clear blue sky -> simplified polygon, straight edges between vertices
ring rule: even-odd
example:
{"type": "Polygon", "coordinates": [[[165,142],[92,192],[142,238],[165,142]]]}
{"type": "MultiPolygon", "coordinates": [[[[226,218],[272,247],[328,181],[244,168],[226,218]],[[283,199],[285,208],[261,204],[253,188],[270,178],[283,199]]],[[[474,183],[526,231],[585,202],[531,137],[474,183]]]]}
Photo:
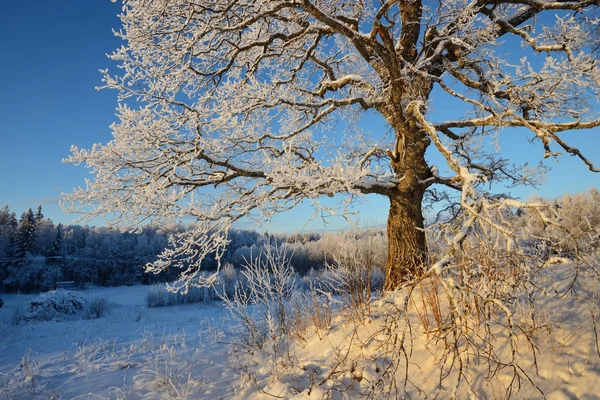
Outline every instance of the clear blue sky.
{"type": "Polygon", "coordinates": [[[61,159],[68,156],[70,144],[88,146],[95,142],[105,142],[110,139],[109,124],[115,119],[116,93],[94,90],[100,83],[99,69],[111,65],[105,55],[118,46],[119,42],[112,34],[111,28],[118,28],[120,6],[107,0],[21,0],[2,3],[0,15],[0,117],[0,169],[2,173],[0,180],[0,204],[6,204],[19,215],[28,208],[41,204],[47,216],[57,222],[70,223],[74,217],[63,214],[58,205],[60,195],[83,183],[88,174],[86,170],[61,163],[61,159]]]}
{"type": "MultiPolygon", "coordinates": [[[[101,84],[99,69],[115,67],[105,56],[121,44],[112,34],[111,30],[119,28],[118,14],[121,6],[108,0],[20,0],[3,2],[0,14],[0,172],[0,206],[6,204],[19,215],[28,208],[41,204],[45,215],[55,222],[71,223],[75,217],[63,213],[57,203],[62,192],[69,192],[74,187],[84,185],[84,179],[90,176],[85,168],[62,164],[61,159],[67,156],[71,143],[85,148],[96,142],[106,143],[111,137],[109,126],[115,119],[116,93],[111,91],[96,91],[95,87],[101,84]]],[[[530,188],[515,190],[513,194],[525,198],[538,193],[545,197],[556,197],[567,192],[574,193],[600,186],[600,175],[587,171],[583,164],[570,157],[563,157],[560,163],[548,162],[553,169],[547,177],[547,184],[537,192],[530,188]]],[[[261,227],[270,231],[323,230],[323,224],[317,220],[305,227],[305,223],[311,214],[310,207],[306,206],[290,212],[261,227]]],[[[373,197],[357,209],[360,216],[360,225],[385,225],[388,204],[386,199],[373,197]]],[[[574,134],[573,145],[578,146],[595,162],[600,163],[600,130],[574,134]]],[[[521,138],[506,143],[505,149],[519,161],[524,161],[533,154],[538,161],[541,151],[521,138]]],[[[345,224],[340,220],[332,220],[329,229],[338,229],[345,224]]],[[[381,125],[371,120],[372,129],[378,129],[381,125]]],[[[440,110],[450,116],[452,110],[440,110]]],[[[255,228],[251,222],[243,227],[255,228]]]]}

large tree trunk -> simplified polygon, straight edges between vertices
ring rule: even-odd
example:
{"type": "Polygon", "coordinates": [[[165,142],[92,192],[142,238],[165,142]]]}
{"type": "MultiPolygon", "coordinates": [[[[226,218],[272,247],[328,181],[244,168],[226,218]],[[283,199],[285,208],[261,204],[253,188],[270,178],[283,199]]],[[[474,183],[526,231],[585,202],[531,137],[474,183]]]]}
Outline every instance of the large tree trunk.
{"type": "MultiPolygon", "coordinates": [[[[386,194],[391,202],[387,225],[388,245],[385,286],[386,291],[395,290],[408,280],[418,276],[424,271],[427,260],[427,250],[422,209],[423,197],[428,186],[427,181],[433,175],[425,157],[426,151],[431,142],[427,134],[417,122],[405,113],[405,106],[415,99],[426,101],[432,89],[432,82],[415,75],[412,80],[398,79],[398,83],[390,85],[390,95],[392,107],[382,108],[380,111],[385,117],[395,132],[395,145],[391,153],[391,166],[397,177],[397,187],[386,194]]],[[[406,3],[406,12],[411,11],[406,3]]],[[[420,9],[415,9],[418,15],[420,9]]]]}
{"type": "Polygon", "coordinates": [[[406,281],[419,275],[423,272],[427,258],[427,250],[422,209],[423,190],[419,186],[411,191],[399,192],[394,196],[390,196],[390,209],[387,224],[388,246],[388,252],[386,268],[385,290],[395,290],[406,281]]]}
{"type": "MultiPolygon", "coordinates": [[[[392,160],[392,166],[397,176],[398,184],[397,188],[389,193],[390,207],[387,225],[388,245],[388,254],[386,268],[385,290],[395,290],[407,281],[419,276],[424,270],[427,259],[427,250],[422,209],[423,198],[427,187],[426,180],[433,176],[425,157],[426,150],[430,143],[428,136],[414,121],[407,121],[399,109],[395,118],[390,118],[396,134],[396,145],[395,152],[398,156],[392,160]]],[[[424,90],[430,90],[426,86],[424,90]]]]}

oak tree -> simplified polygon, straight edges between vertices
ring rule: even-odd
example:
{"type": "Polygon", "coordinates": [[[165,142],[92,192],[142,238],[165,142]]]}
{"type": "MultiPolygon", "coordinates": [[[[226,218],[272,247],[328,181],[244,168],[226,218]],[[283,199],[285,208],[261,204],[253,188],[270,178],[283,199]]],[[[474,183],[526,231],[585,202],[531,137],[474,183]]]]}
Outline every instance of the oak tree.
{"type": "Polygon", "coordinates": [[[352,0],[124,0],[119,35],[125,43],[109,57],[119,63],[118,75],[103,71],[104,87],[119,90],[118,122],[112,126],[113,141],[89,150],[73,147],[68,162],[88,165],[96,178],[67,196],[67,209],[92,217],[102,215],[125,227],[135,227],[151,219],[157,223],[174,218],[195,221],[193,227],[172,239],[171,245],[148,270],[157,271],[170,267],[182,267],[180,285],[197,278],[198,260],[211,253],[222,254],[228,229],[238,219],[249,216],[267,219],[308,199],[318,212],[343,213],[353,196],[378,195],[389,198],[386,288],[393,290],[437,260],[437,268],[450,259],[428,260],[423,211],[424,200],[450,199],[454,191],[466,224],[451,245],[458,243],[474,223],[488,224],[500,230],[505,227],[489,216],[493,210],[513,202],[508,196],[494,193],[495,185],[534,184],[539,171],[529,166],[514,165],[490,142],[506,133],[528,138],[543,149],[540,158],[557,158],[564,154],[579,158],[591,171],[599,172],[590,159],[570,144],[568,132],[598,128],[600,120],[593,105],[600,92],[600,75],[598,71],[599,19],[597,0],[352,0]],[[380,115],[388,126],[384,132],[369,132],[360,121],[363,116],[380,115]],[[340,209],[330,209],[318,200],[323,196],[341,196],[340,209]],[[436,111],[449,107],[456,116],[444,121],[436,111]],[[433,165],[428,160],[431,153],[443,156],[444,165],[433,165]]]}

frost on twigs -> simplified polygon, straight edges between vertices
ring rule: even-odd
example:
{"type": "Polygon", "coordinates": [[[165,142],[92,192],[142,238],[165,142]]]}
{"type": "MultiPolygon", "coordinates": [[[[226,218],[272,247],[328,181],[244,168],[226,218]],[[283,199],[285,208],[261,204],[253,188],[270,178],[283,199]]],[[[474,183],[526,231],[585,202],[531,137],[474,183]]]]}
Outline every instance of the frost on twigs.
{"type": "MultiPolygon", "coordinates": [[[[302,398],[310,395],[379,398],[469,398],[540,398],[554,396],[557,385],[566,385],[565,376],[570,376],[568,390],[580,393],[576,381],[594,381],[598,375],[597,364],[599,336],[597,291],[600,281],[597,259],[600,246],[599,223],[600,211],[597,190],[584,194],[564,197],[553,203],[538,199],[525,203],[507,199],[480,201],[478,213],[462,211],[445,224],[431,226],[430,236],[432,266],[424,275],[409,282],[401,289],[370,301],[366,308],[352,300],[350,289],[357,287],[355,279],[339,284],[340,291],[361,318],[345,313],[322,314],[314,299],[309,305],[313,323],[304,333],[292,337],[281,332],[269,338],[270,347],[247,342],[249,349],[235,352],[237,365],[251,374],[254,384],[241,392],[248,398],[260,398],[266,393],[287,398],[302,398]]],[[[268,319],[257,315],[244,314],[250,327],[268,319]]],[[[347,261],[355,259],[356,246],[352,249],[342,247],[347,261]]]]}
{"type": "Polygon", "coordinates": [[[374,295],[381,293],[383,286],[382,268],[386,260],[381,260],[385,254],[385,249],[377,241],[378,237],[375,232],[368,230],[361,231],[353,230],[341,234],[337,239],[337,250],[331,254],[332,262],[325,262],[325,290],[342,298],[345,308],[358,317],[363,313],[367,312],[369,306],[374,295]]]}
{"type": "Polygon", "coordinates": [[[265,342],[276,343],[293,330],[292,296],[297,292],[296,283],[296,276],[290,261],[290,256],[284,249],[267,246],[256,258],[251,257],[246,262],[241,273],[243,279],[237,281],[232,296],[228,296],[225,292],[221,297],[230,316],[239,323],[241,331],[239,336],[241,343],[247,346],[261,348],[265,342]]]}
{"type": "Polygon", "coordinates": [[[218,271],[207,275],[199,274],[202,263],[209,255],[213,255],[219,265],[227,244],[227,228],[219,230],[212,230],[205,225],[194,225],[184,232],[172,235],[169,239],[169,246],[159,256],[158,260],[146,265],[146,272],[159,273],[169,268],[180,269],[179,278],[167,286],[170,290],[186,294],[191,286],[212,286],[217,282],[218,271]]]}

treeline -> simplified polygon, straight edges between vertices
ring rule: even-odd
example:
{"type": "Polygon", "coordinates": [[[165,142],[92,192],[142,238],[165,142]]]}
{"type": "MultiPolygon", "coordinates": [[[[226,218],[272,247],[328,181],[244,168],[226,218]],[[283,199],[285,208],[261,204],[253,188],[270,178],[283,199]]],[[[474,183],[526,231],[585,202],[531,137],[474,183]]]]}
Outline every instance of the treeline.
{"type": "Polygon", "coordinates": [[[166,278],[162,277],[146,276],[143,272],[145,263],[153,261],[160,252],[166,247],[168,231],[146,226],[141,234],[122,233],[110,228],[55,224],[43,215],[40,206],[35,212],[30,209],[24,212],[19,218],[6,206],[0,210],[0,281],[5,291],[18,291],[47,290],[56,287],[56,283],[62,281],[73,281],[80,284],[89,283],[102,286],[142,283],[150,283],[166,278]]]}
{"type": "MultiPolygon", "coordinates": [[[[176,280],[180,270],[168,270],[157,275],[145,273],[145,264],[154,261],[167,245],[169,235],[182,231],[185,227],[181,225],[160,226],[145,226],[141,233],[123,233],[111,228],[55,224],[43,215],[41,206],[35,211],[28,209],[19,217],[6,206],[0,209],[0,284],[4,291],[13,292],[17,291],[26,292],[54,289],[57,282],[70,281],[83,285],[87,283],[100,286],[110,286],[159,283],[176,280]]],[[[232,230],[229,237],[230,245],[221,261],[239,268],[248,260],[257,257],[265,246],[283,247],[291,257],[293,268],[303,276],[312,269],[318,270],[333,259],[340,245],[339,234],[298,233],[290,235],[262,233],[246,230],[232,230]]],[[[380,267],[385,263],[386,245],[384,231],[362,231],[350,234],[360,241],[362,236],[368,236],[372,251],[379,253],[377,262],[380,267]]],[[[204,269],[216,269],[216,261],[210,259],[203,262],[204,269]]]]}
{"type": "MultiPolygon", "coordinates": [[[[19,218],[6,206],[0,209],[0,288],[9,292],[19,291],[26,292],[53,289],[59,281],[71,281],[83,285],[87,283],[100,286],[150,284],[175,281],[181,271],[175,269],[164,271],[157,275],[145,273],[145,265],[154,261],[167,245],[169,236],[185,229],[183,225],[147,226],[138,234],[120,232],[110,228],[55,224],[43,215],[41,207],[25,211],[19,218]]],[[[304,275],[343,260],[347,264],[359,263],[367,266],[380,268],[385,265],[387,254],[387,239],[384,231],[364,229],[339,233],[297,233],[289,235],[262,233],[246,230],[232,230],[229,236],[230,244],[221,261],[239,270],[247,261],[257,258],[267,246],[286,251],[297,274],[304,275]]],[[[577,253],[592,254],[600,245],[600,192],[594,189],[585,193],[565,196],[550,203],[549,211],[559,224],[548,223],[540,219],[537,212],[515,209],[505,218],[510,220],[515,232],[523,232],[519,236],[526,239],[529,250],[546,252],[548,256],[557,255],[572,257],[577,253]]],[[[429,238],[430,257],[444,250],[444,244],[436,235],[429,238]]],[[[217,262],[213,259],[203,260],[203,269],[209,270],[217,268],[217,262]]],[[[545,202],[541,198],[535,202],[545,202]]]]}

